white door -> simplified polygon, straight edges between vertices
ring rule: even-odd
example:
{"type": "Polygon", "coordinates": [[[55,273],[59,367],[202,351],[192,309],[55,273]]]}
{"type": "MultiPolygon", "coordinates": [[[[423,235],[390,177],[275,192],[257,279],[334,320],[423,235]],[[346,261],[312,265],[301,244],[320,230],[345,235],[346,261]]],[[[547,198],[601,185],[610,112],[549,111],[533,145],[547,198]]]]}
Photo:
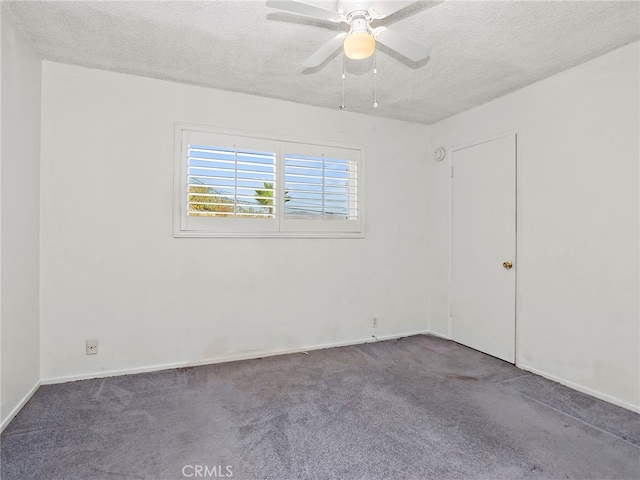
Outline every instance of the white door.
{"type": "Polygon", "coordinates": [[[452,340],[515,364],[516,234],[516,135],[509,135],[452,152],[452,188],[453,192],[452,213],[452,277],[451,332],[452,340]]]}

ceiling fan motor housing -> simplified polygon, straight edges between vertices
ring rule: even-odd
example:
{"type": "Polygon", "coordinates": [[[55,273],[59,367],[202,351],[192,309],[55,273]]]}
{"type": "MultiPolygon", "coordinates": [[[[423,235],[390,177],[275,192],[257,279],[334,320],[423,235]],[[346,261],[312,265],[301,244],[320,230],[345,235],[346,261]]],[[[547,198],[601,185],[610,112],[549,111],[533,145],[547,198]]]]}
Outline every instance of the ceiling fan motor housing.
{"type": "Polygon", "coordinates": [[[350,33],[369,33],[369,24],[366,11],[357,11],[349,14],[347,21],[351,27],[350,33]]]}
{"type": "Polygon", "coordinates": [[[338,13],[342,14],[347,19],[352,13],[359,12],[368,12],[374,2],[372,1],[361,1],[345,0],[341,0],[337,2],[337,9],[338,13]]]}

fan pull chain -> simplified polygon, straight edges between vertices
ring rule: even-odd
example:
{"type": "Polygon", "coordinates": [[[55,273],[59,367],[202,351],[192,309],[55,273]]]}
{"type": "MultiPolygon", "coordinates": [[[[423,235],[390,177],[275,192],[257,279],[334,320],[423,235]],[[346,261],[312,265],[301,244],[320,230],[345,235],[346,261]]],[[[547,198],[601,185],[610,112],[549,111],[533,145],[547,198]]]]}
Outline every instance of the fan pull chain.
{"type": "Polygon", "coordinates": [[[339,107],[340,111],[345,109],[345,65],[344,54],[342,57],[342,102],[340,106],[339,107]]]}
{"type": "Polygon", "coordinates": [[[377,55],[375,49],[374,52],[374,67],[373,71],[374,81],[374,100],[373,107],[376,108],[378,107],[377,96],[377,55]]]}

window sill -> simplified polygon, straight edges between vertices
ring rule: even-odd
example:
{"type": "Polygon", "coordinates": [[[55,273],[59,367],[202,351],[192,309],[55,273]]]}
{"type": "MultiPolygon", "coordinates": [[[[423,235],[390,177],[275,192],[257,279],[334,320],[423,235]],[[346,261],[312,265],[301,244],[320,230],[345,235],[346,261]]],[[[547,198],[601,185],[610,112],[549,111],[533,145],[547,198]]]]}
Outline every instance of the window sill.
{"type": "Polygon", "coordinates": [[[199,231],[176,231],[173,236],[176,238],[291,238],[313,238],[336,239],[365,239],[367,235],[363,232],[327,232],[323,233],[317,232],[253,232],[249,233],[245,232],[221,232],[199,231]]]}

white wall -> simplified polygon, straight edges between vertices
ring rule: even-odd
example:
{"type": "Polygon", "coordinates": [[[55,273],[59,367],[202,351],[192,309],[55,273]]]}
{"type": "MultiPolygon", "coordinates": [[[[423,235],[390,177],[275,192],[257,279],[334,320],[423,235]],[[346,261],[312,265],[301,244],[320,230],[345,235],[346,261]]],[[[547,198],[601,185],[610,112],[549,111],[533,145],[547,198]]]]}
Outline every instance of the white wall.
{"type": "Polygon", "coordinates": [[[5,426],[38,386],[40,378],[39,365],[39,197],[41,74],[41,60],[14,25],[6,11],[2,11],[1,98],[1,188],[0,193],[1,255],[0,313],[1,319],[1,426],[5,426]]]}
{"type": "MultiPolygon", "coordinates": [[[[519,131],[518,188],[518,266],[517,361],[520,366],[628,408],[640,410],[639,279],[639,46],[636,42],[597,59],[479,107],[433,125],[431,131],[433,146],[452,147],[513,129],[519,131]]],[[[429,317],[431,331],[447,336],[450,273],[450,185],[448,159],[440,163],[429,162],[427,178],[428,208],[429,317]]]]}
{"type": "Polygon", "coordinates": [[[421,210],[426,202],[425,179],[428,151],[428,127],[331,110],[43,61],[42,154],[42,246],[41,279],[42,378],[46,381],[158,366],[209,361],[348,342],[427,330],[426,219],[421,210]],[[180,122],[363,144],[367,153],[367,237],[363,239],[246,239],[178,238],[172,237],[174,137],[174,122],[180,122]],[[85,356],[85,339],[99,339],[99,355],[85,356]],[[381,320],[378,329],[370,328],[373,315],[381,320]]]}

